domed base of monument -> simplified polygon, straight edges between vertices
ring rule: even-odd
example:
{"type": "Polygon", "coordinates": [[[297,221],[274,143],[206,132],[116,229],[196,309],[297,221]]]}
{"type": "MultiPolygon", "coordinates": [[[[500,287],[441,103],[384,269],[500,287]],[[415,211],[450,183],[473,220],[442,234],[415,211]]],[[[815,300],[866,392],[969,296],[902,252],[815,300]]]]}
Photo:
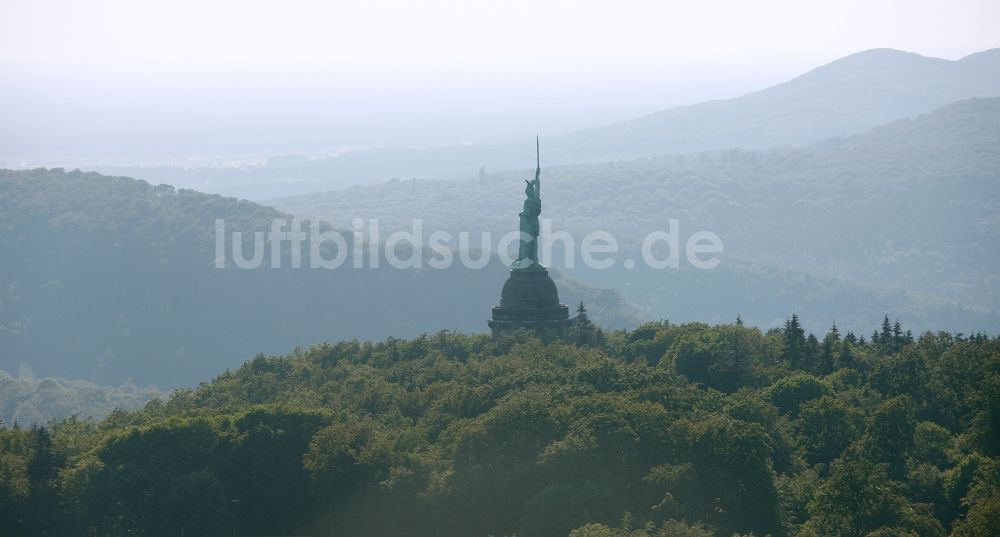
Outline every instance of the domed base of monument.
{"type": "Polygon", "coordinates": [[[511,271],[548,271],[545,267],[536,261],[529,258],[525,259],[519,259],[513,262],[511,266],[511,271]]]}
{"type": "Polygon", "coordinates": [[[557,287],[544,267],[538,265],[530,270],[511,270],[509,278],[503,286],[500,305],[492,308],[492,317],[488,324],[495,336],[504,331],[526,328],[563,335],[569,327],[569,311],[567,306],[559,302],[557,287]]]}

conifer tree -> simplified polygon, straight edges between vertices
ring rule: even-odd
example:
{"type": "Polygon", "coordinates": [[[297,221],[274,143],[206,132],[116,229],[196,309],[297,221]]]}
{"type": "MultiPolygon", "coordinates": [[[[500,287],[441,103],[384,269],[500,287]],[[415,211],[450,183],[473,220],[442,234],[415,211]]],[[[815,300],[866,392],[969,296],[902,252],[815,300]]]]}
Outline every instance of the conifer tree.
{"type": "Polygon", "coordinates": [[[783,332],[784,348],[784,358],[792,368],[799,368],[803,367],[804,355],[804,347],[806,342],[804,331],[799,322],[797,315],[793,314],[790,319],[786,320],[785,327],[783,332]]]}
{"type": "Polygon", "coordinates": [[[583,303],[581,301],[577,309],[577,313],[570,328],[570,340],[579,345],[591,345],[599,341],[599,331],[590,319],[583,303]]]}
{"type": "Polygon", "coordinates": [[[857,364],[851,348],[851,343],[849,339],[845,338],[841,341],[840,350],[837,359],[838,367],[853,367],[857,364]]]}

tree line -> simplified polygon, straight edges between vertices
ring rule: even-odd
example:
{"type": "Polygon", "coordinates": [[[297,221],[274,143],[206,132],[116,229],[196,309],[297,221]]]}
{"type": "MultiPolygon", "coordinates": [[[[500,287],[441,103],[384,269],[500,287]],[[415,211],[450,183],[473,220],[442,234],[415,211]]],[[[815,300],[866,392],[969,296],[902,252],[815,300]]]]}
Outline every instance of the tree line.
{"type": "Polygon", "coordinates": [[[256,356],[237,369],[134,411],[116,411],[101,421],[69,419],[43,426],[0,428],[0,535],[323,535],[732,536],[990,536],[1000,516],[1000,337],[939,332],[915,336],[888,320],[867,338],[832,327],[822,338],[804,332],[796,315],[781,328],[762,331],[737,322],[724,325],[649,323],[631,331],[605,331],[586,321],[576,323],[567,338],[540,339],[526,332],[496,338],[445,332],[407,340],[347,341],[298,349],[285,356],[256,356]]]}

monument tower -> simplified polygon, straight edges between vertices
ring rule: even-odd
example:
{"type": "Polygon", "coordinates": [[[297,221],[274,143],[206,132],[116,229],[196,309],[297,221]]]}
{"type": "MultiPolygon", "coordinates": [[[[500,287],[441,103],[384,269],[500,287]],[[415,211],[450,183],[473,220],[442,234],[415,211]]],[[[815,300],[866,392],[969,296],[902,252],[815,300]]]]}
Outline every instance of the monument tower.
{"type": "Polygon", "coordinates": [[[540,187],[540,163],[539,142],[536,135],[536,172],[533,180],[526,180],[525,199],[519,218],[520,240],[517,260],[512,264],[509,276],[502,289],[500,305],[492,308],[492,317],[488,324],[495,337],[503,331],[525,328],[565,335],[570,323],[568,307],[560,303],[557,289],[546,268],[538,262],[539,218],[541,210],[540,187]]]}

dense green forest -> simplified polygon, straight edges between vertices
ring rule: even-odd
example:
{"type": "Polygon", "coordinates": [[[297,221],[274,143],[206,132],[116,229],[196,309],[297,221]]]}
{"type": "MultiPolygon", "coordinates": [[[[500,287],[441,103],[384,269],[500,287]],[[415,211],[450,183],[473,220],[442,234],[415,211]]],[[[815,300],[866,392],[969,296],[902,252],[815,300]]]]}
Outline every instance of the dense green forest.
{"type": "MultiPolygon", "coordinates": [[[[215,219],[225,219],[228,231],[241,231],[248,242],[253,232],[269,230],[272,219],[290,217],[272,208],[249,202],[126,178],[57,169],[20,171],[0,170],[0,369],[13,372],[26,362],[40,375],[84,380],[111,386],[129,381],[166,388],[195,384],[241,362],[244,357],[259,352],[271,353],[326,340],[410,337],[444,328],[471,332],[485,329],[491,306],[498,302],[507,269],[497,261],[477,270],[464,268],[457,262],[445,270],[396,270],[384,263],[378,268],[353,269],[353,253],[338,270],[309,269],[308,246],[304,246],[302,269],[292,269],[285,250],[282,267],[242,270],[231,266],[215,269],[215,219]]],[[[643,319],[639,311],[625,303],[617,292],[558,278],[563,300],[571,304],[586,301],[596,320],[609,327],[634,326],[643,319]]]]}
{"type": "Polygon", "coordinates": [[[821,337],[806,333],[795,315],[781,327],[764,332],[738,322],[724,325],[649,323],[631,331],[602,331],[588,321],[577,321],[566,339],[541,340],[524,332],[499,338],[443,332],[407,340],[322,344],[281,357],[260,355],[194,389],[181,389],[134,412],[117,411],[101,422],[70,419],[46,428],[3,428],[0,437],[0,535],[372,535],[640,537],[779,536],[988,536],[1000,525],[1000,338],[940,332],[916,336],[887,318],[871,335],[844,334],[834,326],[821,337]]]}
{"type": "MultiPolygon", "coordinates": [[[[833,321],[857,330],[878,322],[885,311],[894,311],[915,329],[984,330],[992,332],[1000,328],[1000,181],[1000,99],[973,99],[955,103],[917,118],[894,122],[856,136],[831,139],[803,148],[778,148],[764,151],[728,150],[589,165],[545,167],[543,144],[544,217],[552,219],[553,230],[569,230],[580,240],[588,231],[603,230],[615,235],[623,247],[617,264],[609,270],[589,270],[580,263],[566,274],[590,283],[621,289],[627,299],[648,309],[655,317],[689,321],[724,322],[739,313],[753,326],[778,326],[788,310],[800,311],[813,331],[823,330],[833,321]],[[726,251],[717,270],[665,270],[623,269],[621,259],[638,259],[638,242],[650,231],[666,229],[671,219],[679,221],[681,241],[699,229],[720,234],[726,251]]],[[[272,201],[275,206],[296,215],[321,217],[343,227],[357,214],[379,219],[384,229],[408,228],[413,217],[422,218],[425,229],[502,231],[510,228],[507,215],[517,210],[519,184],[531,171],[494,173],[486,169],[479,177],[452,181],[403,180],[272,201]]],[[[562,266],[558,252],[553,266],[562,266]]]]}

